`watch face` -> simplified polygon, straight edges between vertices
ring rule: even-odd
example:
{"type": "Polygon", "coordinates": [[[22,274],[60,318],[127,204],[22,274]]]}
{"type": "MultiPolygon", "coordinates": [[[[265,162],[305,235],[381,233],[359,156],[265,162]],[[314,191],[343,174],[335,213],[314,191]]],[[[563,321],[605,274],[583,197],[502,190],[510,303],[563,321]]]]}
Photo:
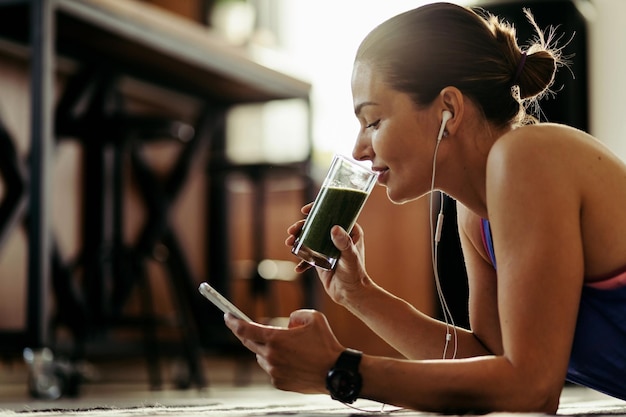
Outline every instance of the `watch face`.
{"type": "Polygon", "coordinates": [[[333,398],[345,402],[353,402],[360,391],[362,383],[362,379],[359,373],[344,369],[333,369],[329,374],[327,380],[327,386],[333,398]]]}

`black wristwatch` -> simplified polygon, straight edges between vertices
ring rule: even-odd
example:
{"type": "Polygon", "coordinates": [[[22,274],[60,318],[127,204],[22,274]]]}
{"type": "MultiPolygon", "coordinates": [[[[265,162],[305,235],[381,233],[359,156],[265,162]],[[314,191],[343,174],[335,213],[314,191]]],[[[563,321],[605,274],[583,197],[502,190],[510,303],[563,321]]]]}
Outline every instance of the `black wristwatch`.
{"type": "Polygon", "coordinates": [[[362,386],[362,377],[358,370],[359,365],[362,357],[362,352],[352,349],[347,349],[341,353],[334,366],[328,373],[326,379],[326,387],[329,391],[332,398],[345,403],[353,403],[359,396],[362,386]]]}

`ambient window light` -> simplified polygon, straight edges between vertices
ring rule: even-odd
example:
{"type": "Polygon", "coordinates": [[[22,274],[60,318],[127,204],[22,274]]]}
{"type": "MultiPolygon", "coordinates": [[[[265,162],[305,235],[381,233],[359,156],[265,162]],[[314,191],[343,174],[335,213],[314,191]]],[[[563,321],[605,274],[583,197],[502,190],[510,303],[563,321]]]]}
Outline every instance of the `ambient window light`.
{"type": "Polygon", "coordinates": [[[273,101],[261,104],[246,104],[233,107],[227,115],[226,128],[226,155],[229,161],[236,164],[271,163],[287,163],[303,161],[308,157],[310,150],[309,130],[308,123],[309,111],[306,101],[299,99],[289,99],[273,101]]]}

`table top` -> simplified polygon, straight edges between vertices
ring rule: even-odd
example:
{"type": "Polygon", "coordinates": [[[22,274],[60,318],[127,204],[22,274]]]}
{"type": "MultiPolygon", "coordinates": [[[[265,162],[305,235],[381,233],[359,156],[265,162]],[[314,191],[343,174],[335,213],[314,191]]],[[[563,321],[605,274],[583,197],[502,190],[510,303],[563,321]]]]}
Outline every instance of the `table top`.
{"type": "MultiPolygon", "coordinates": [[[[111,65],[129,74],[195,95],[226,103],[258,102],[286,98],[307,98],[311,87],[309,82],[264,64],[252,58],[246,49],[229,45],[206,27],[155,6],[133,0],[53,0],[55,5],[56,48],[59,54],[102,65],[111,65]]],[[[2,6],[0,16],[0,36],[26,43],[28,36],[28,1],[12,1],[2,6]]]]}

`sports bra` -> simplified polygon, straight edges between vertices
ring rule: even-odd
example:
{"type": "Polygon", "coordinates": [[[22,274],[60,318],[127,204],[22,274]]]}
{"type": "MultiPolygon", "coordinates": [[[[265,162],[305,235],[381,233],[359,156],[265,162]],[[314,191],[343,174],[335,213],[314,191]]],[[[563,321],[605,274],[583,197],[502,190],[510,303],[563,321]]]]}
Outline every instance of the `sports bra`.
{"type": "MultiPolygon", "coordinates": [[[[613,272],[597,277],[585,277],[584,281],[585,285],[593,288],[606,290],[620,288],[626,286],[626,266],[625,266],[613,272]]],[[[491,227],[489,221],[485,219],[481,219],[481,231],[482,241],[485,249],[494,268],[497,269],[497,266],[494,247],[491,232],[491,227]]]]}
{"type": "MultiPolygon", "coordinates": [[[[574,338],[570,355],[566,380],[588,387],[626,401],[626,335],[626,267],[613,273],[590,279],[586,278],[582,290],[574,338]]],[[[490,225],[486,219],[481,220],[481,229],[483,244],[495,270],[497,267],[490,225]]]]}

